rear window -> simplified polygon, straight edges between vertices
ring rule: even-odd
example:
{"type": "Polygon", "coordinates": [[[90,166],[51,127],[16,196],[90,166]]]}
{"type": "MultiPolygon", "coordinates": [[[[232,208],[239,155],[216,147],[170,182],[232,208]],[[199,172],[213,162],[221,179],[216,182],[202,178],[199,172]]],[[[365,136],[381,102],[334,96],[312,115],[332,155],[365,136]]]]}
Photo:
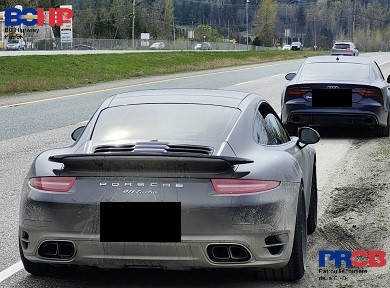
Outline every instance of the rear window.
{"type": "Polygon", "coordinates": [[[350,48],[350,44],[336,44],[333,46],[337,49],[346,49],[350,48]]]}
{"type": "Polygon", "coordinates": [[[320,78],[343,79],[360,79],[369,78],[369,65],[365,64],[355,63],[308,63],[302,67],[301,77],[306,78],[315,79],[320,78]]]}
{"type": "Polygon", "coordinates": [[[127,142],[130,140],[187,140],[191,139],[202,140],[220,140],[226,132],[231,130],[240,113],[239,109],[221,106],[193,104],[142,104],[138,105],[132,105],[113,107],[105,109],[100,114],[91,139],[100,143],[117,141],[122,142],[127,142]]]}

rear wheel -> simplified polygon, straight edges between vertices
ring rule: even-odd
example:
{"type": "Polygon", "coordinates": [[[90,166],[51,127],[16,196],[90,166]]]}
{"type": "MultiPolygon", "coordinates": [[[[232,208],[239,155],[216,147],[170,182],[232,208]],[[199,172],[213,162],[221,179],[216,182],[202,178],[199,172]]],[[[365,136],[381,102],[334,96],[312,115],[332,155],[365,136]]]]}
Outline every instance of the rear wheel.
{"type": "Polygon", "coordinates": [[[387,121],[387,125],[385,126],[376,125],[374,129],[376,130],[374,132],[376,137],[388,137],[390,133],[389,130],[390,123],[389,125],[390,120],[390,116],[388,113],[387,121]]]}
{"type": "Polygon", "coordinates": [[[51,277],[61,277],[69,275],[70,273],[75,271],[76,267],[75,266],[63,265],[53,265],[45,263],[36,263],[32,262],[25,258],[24,254],[23,253],[21,245],[19,239],[19,247],[20,257],[24,267],[26,271],[34,276],[51,277]]]}
{"type": "Polygon", "coordinates": [[[258,278],[262,280],[272,280],[295,281],[301,279],[303,276],[305,271],[307,260],[307,225],[305,207],[304,196],[303,191],[303,187],[301,186],[298,198],[298,203],[297,207],[296,220],[293,244],[292,252],[290,258],[289,262],[283,268],[277,269],[268,269],[268,268],[260,270],[257,274],[258,278]]]}
{"type": "Polygon", "coordinates": [[[313,167],[312,178],[311,192],[309,210],[307,221],[307,234],[310,235],[315,232],[317,225],[317,212],[318,214],[317,207],[318,203],[317,182],[316,169],[316,165],[315,163],[313,167]]]}

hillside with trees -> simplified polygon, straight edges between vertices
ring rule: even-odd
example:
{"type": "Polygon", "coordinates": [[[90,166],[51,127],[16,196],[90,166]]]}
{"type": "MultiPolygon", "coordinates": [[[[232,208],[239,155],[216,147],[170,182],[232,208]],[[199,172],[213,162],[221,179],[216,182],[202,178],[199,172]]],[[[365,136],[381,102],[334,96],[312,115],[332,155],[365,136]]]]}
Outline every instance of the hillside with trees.
{"type": "MultiPolygon", "coordinates": [[[[187,39],[189,29],[195,31],[195,40],[200,41],[205,38],[209,41],[232,40],[246,44],[246,5],[248,5],[249,30],[250,42],[257,45],[270,46],[280,45],[286,41],[301,40],[305,47],[315,47],[328,49],[335,40],[350,40],[355,42],[362,51],[372,51],[389,49],[390,43],[390,5],[389,0],[250,0],[246,0],[67,0],[66,4],[74,5],[74,37],[85,38],[131,39],[133,30],[133,15],[134,17],[134,36],[138,39],[141,32],[149,32],[152,38],[169,40],[178,39],[187,39]]],[[[5,0],[0,3],[0,8],[13,7],[17,4],[27,7],[55,7],[65,2],[57,0],[5,0]]]]}

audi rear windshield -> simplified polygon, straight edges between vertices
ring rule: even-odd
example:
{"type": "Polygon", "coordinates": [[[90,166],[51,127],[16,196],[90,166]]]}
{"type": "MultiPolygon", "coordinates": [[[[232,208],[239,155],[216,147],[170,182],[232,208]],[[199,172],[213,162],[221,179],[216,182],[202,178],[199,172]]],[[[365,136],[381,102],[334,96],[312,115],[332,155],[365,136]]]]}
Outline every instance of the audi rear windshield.
{"type": "Polygon", "coordinates": [[[191,139],[220,141],[226,132],[230,132],[240,113],[239,109],[223,106],[192,104],[140,104],[138,105],[132,105],[111,107],[101,111],[92,136],[92,140],[100,143],[121,142],[126,142],[130,140],[189,140],[191,139]]]}
{"type": "Polygon", "coordinates": [[[336,44],[333,46],[337,49],[346,49],[350,48],[350,44],[336,44]]]}
{"type": "Polygon", "coordinates": [[[368,64],[338,62],[328,63],[319,62],[315,63],[309,63],[305,64],[302,68],[301,75],[302,78],[313,79],[319,79],[323,78],[330,79],[365,79],[369,78],[370,69],[368,64]]]}

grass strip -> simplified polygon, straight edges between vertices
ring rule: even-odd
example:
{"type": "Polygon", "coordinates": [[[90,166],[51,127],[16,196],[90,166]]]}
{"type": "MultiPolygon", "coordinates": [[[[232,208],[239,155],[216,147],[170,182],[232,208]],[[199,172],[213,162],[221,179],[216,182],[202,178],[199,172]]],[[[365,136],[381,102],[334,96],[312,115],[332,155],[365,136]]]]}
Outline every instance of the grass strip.
{"type": "Polygon", "coordinates": [[[214,52],[206,51],[173,51],[175,52],[146,53],[106,54],[60,55],[14,56],[0,57],[0,96],[22,93],[78,87],[101,82],[134,78],[139,77],[152,76],[225,67],[301,58],[329,53],[325,51],[232,51],[218,51],[214,52]]]}

